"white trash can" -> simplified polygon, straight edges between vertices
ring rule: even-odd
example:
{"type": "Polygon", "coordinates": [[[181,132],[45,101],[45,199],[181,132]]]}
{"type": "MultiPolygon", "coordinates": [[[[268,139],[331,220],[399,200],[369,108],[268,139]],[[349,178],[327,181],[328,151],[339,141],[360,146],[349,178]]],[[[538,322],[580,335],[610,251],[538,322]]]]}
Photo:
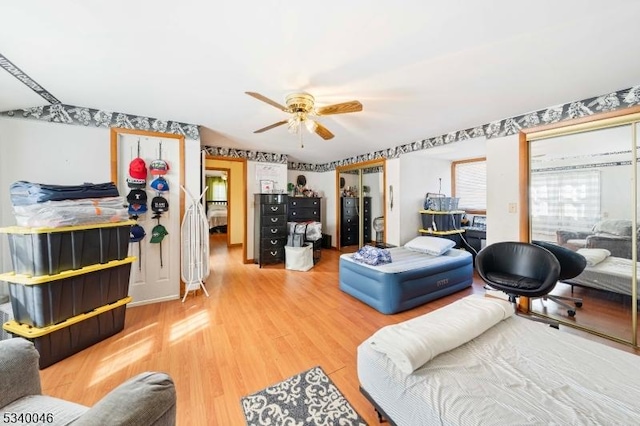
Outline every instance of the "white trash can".
{"type": "Polygon", "coordinates": [[[300,247],[285,246],[285,268],[289,270],[303,271],[307,271],[313,267],[313,244],[306,243],[304,246],[300,247]]]}

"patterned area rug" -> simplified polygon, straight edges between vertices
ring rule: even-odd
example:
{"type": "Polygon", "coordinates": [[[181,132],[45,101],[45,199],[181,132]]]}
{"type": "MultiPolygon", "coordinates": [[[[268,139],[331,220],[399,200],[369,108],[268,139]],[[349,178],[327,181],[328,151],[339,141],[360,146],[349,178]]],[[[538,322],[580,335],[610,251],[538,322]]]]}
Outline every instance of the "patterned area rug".
{"type": "Polygon", "coordinates": [[[367,426],[367,424],[353,408],[322,369],[318,366],[296,375],[256,393],[243,397],[241,401],[247,423],[249,426],[274,425],[299,426],[330,426],[334,425],[347,426],[367,426]]]}

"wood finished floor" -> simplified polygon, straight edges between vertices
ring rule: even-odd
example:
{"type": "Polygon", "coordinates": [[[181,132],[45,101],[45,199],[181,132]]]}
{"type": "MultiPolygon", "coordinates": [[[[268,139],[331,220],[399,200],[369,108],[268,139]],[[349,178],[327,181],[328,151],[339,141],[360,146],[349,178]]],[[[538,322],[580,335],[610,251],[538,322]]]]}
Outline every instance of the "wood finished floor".
{"type": "MultiPolygon", "coordinates": [[[[226,249],[223,234],[212,235],[211,275],[206,282],[210,297],[189,295],[185,303],[174,301],[126,309],[125,331],[41,371],[43,393],[91,406],[111,389],[139,372],[153,370],[168,372],[176,382],[178,425],[245,425],[239,398],[317,365],[321,366],[368,424],[377,425],[375,411],[359,391],[356,369],[356,347],[382,326],[405,320],[431,311],[471,293],[485,293],[479,280],[470,288],[404,313],[389,316],[383,315],[338,290],[338,251],[323,249],[321,261],[309,272],[287,271],[280,265],[262,267],[242,264],[242,248],[226,249]]],[[[605,343],[625,349],[630,348],[592,337],[605,343]]]]}

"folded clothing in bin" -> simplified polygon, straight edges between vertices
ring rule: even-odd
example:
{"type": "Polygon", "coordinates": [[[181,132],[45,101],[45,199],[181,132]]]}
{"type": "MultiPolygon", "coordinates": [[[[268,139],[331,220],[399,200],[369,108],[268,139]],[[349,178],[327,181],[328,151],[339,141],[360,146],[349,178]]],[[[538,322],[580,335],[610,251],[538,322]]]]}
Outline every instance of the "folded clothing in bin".
{"type": "Polygon", "coordinates": [[[10,185],[10,198],[14,206],[28,205],[50,201],[73,200],[91,198],[118,197],[119,193],[115,184],[111,182],[95,184],[91,183],[86,183],[79,185],[55,185],[29,182],[25,181],[17,181],[10,185]]]}
{"type": "Polygon", "coordinates": [[[18,226],[52,228],[124,221],[128,220],[129,216],[124,197],[112,197],[42,202],[38,203],[13,206],[13,210],[18,226]]]}

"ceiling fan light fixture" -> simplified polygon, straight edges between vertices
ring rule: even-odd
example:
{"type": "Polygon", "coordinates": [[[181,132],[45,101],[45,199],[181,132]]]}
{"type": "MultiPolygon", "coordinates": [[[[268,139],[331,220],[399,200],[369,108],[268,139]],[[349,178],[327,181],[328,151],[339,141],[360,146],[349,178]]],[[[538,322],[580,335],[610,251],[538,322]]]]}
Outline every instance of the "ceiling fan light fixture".
{"type": "Polygon", "coordinates": [[[315,117],[327,115],[342,114],[362,111],[362,104],[356,100],[315,108],[315,100],[313,96],[305,92],[293,93],[289,94],[285,99],[286,107],[256,92],[244,92],[247,94],[261,101],[269,104],[285,112],[291,114],[289,118],[257,130],[253,133],[261,133],[279,126],[286,124],[290,133],[299,135],[300,141],[302,147],[302,122],[305,122],[305,126],[309,132],[316,134],[325,140],[332,139],[334,136],[324,125],[314,119],[315,117]]]}
{"type": "Polygon", "coordinates": [[[310,133],[315,133],[316,130],[318,126],[317,122],[315,120],[307,118],[305,121],[305,125],[307,129],[310,133]]]}

